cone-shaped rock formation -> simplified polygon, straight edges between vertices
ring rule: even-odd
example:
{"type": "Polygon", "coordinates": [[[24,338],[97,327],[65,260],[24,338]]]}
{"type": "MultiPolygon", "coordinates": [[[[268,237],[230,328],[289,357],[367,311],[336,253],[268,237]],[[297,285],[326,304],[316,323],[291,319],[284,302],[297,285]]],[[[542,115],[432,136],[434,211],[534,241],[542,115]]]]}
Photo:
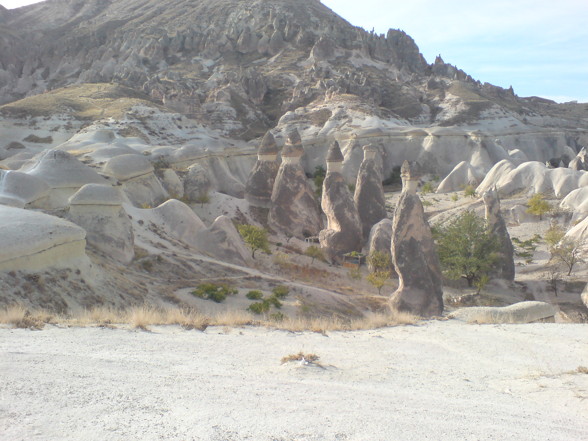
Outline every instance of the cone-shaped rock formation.
{"type": "Polygon", "coordinates": [[[497,191],[494,189],[486,191],[483,195],[483,199],[485,206],[485,216],[490,232],[497,237],[501,245],[500,260],[495,266],[494,271],[490,274],[495,277],[513,281],[515,277],[514,250],[505,222],[500,212],[500,203],[497,191]]]}
{"type": "Polygon", "coordinates": [[[247,180],[245,191],[245,197],[251,205],[264,208],[269,208],[274,184],[280,165],[277,161],[278,149],[273,135],[268,131],[262,139],[258,152],[258,159],[247,180]]]}

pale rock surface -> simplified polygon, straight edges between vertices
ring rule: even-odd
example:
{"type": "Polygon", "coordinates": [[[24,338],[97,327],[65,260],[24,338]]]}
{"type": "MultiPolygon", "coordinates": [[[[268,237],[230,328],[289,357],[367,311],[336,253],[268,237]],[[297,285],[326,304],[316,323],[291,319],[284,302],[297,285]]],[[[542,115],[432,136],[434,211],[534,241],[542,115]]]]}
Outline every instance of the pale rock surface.
{"type": "Polygon", "coordinates": [[[503,307],[472,307],[459,309],[449,314],[448,318],[464,321],[469,323],[490,324],[502,324],[506,323],[513,324],[520,324],[536,322],[540,320],[553,319],[557,312],[554,306],[548,303],[535,301],[526,301],[503,307]]]}
{"type": "Polygon", "coordinates": [[[21,172],[10,170],[0,170],[0,204],[23,208],[28,204],[37,201],[42,198],[47,196],[50,190],[49,186],[41,179],[21,172]]]}
{"type": "Polygon", "coordinates": [[[289,132],[287,142],[282,151],[282,161],[274,185],[271,198],[271,206],[268,219],[270,227],[276,231],[299,238],[318,235],[322,225],[319,207],[312,187],[307,180],[304,170],[300,164],[300,159],[304,153],[304,149],[298,131],[289,132]]]}
{"type": "Polygon", "coordinates": [[[560,206],[561,208],[578,213],[588,213],[588,186],[584,186],[572,191],[561,201],[560,206]]]}
{"type": "MultiPolygon", "coordinates": [[[[393,267],[391,251],[391,243],[393,227],[393,222],[389,219],[383,219],[373,226],[370,233],[368,243],[368,256],[375,252],[385,253],[390,259],[390,270],[393,270],[393,267]]],[[[367,260],[370,271],[375,270],[367,260]]]]}
{"type": "Polygon", "coordinates": [[[528,208],[526,205],[517,204],[510,208],[509,213],[510,217],[515,223],[519,224],[527,222],[532,222],[536,220],[536,216],[533,215],[527,212],[528,208]]]}
{"type": "Polygon", "coordinates": [[[117,156],[107,161],[103,168],[103,173],[116,179],[121,183],[123,192],[134,205],[139,206],[145,205],[156,206],[168,197],[168,194],[155,174],[153,166],[143,155],[135,154],[122,155],[117,156]]]}
{"type": "Polygon", "coordinates": [[[577,171],[562,167],[553,169],[549,168],[544,164],[536,161],[526,162],[515,168],[513,164],[502,161],[494,166],[477,189],[478,194],[482,194],[489,189],[495,186],[501,195],[511,195],[520,192],[524,192],[529,195],[539,193],[554,195],[559,198],[563,198],[576,188],[588,185],[588,172],[577,171]]]}
{"type": "Polygon", "coordinates": [[[148,210],[149,216],[149,220],[159,227],[165,234],[188,245],[197,246],[197,235],[206,229],[206,225],[202,221],[186,204],[178,200],[172,199],[155,208],[148,210]]]}
{"type": "Polygon", "coordinates": [[[528,156],[521,150],[519,149],[508,150],[509,159],[511,162],[517,166],[525,162],[528,162],[529,160],[528,156]]]}
{"type": "Polygon", "coordinates": [[[515,277],[514,250],[507,228],[506,223],[500,211],[500,202],[498,194],[494,189],[486,191],[483,195],[483,199],[485,206],[485,218],[490,232],[497,237],[501,247],[500,258],[491,272],[491,277],[501,278],[506,280],[513,281],[515,277]]]}
{"type": "Polygon", "coordinates": [[[211,182],[217,191],[241,199],[245,197],[245,185],[239,180],[235,176],[234,172],[230,168],[227,162],[218,156],[212,156],[206,161],[206,165],[210,173],[211,182]]]}
{"type": "Polygon", "coordinates": [[[280,165],[277,161],[278,150],[275,139],[269,130],[262,139],[258,152],[258,159],[247,180],[245,188],[245,197],[251,205],[264,208],[269,208],[271,204],[271,197],[274,184],[280,165]]]}
{"type": "Polygon", "coordinates": [[[362,238],[367,239],[373,226],[387,217],[384,193],[380,168],[376,163],[378,150],[373,146],[369,145],[363,147],[364,153],[364,159],[361,164],[358,172],[354,196],[354,201],[357,208],[362,227],[362,238]]]}
{"type": "Polygon", "coordinates": [[[67,219],[86,230],[86,239],[88,243],[108,256],[122,263],[127,264],[134,258],[134,236],[131,221],[122,206],[122,199],[119,190],[109,185],[97,184],[86,184],[68,200],[70,205],[67,219]]]}
{"type": "Polygon", "coordinates": [[[86,233],[82,228],[72,223],[59,218],[38,212],[0,205],[0,229],[2,233],[0,237],[0,271],[22,270],[27,271],[39,271],[49,268],[77,268],[88,261],[85,251],[86,241],[85,242],[86,233]]]}
{"type": "Polygon", "coordinates": [[[405,161],[402,167],[403,190],[396,207],[394,215],[391,247],[394,266],[396,272],[399,276],[399,287],[391,296],[391,306],[395,309],[408,312],[425,317],[438,316],[443,312],[443,297],[441,269],[430,227],[424,215],[424,210],[416,190],[420,176],[416,166],[405,161]]]}
{"type": "Polygon", "coordinates": [[[90,183],[105,184],[106,180],[91,168],[82,163],[72,155],[66,152],[52,149],[44,151],[36,156],[21,168],[20,171],[40,179],[49,185],[50,190],[48,197],[41,200],[44,203],[38,208],[62,208],[67,206],[69,197],[84,185],[90,183]]]}
{"type": "Polygon", "coordinates": [[[184,195],[184,187],[182,182],[175,170],[167,168],[160,171],[156,171],[156,175],[160,174],[160,181],[168,194],[176,198],[182,198],[184,195]]]}
{"type": "Polygon", "coordinates": [[[196,244],[198,249],[205,254],[208,254],[220,260],[230,262],[241,265],[247,265],[251,263],[250,252],[230,218],[224,215],[218,217],[209,228],[201,231],[196,238],[196,244]]]}
{"type": "Polygon", "coordinates": [[[327,224],[326,229],[320,232],[319,237],[321,247],[326,250],[330,260],[334,262],[341,262],[344,254],[355,251],[360,251],[362,244],[362,233],[361,222],[356,207],[345,180],[341,172],[342,168],[343,158],[338,142],[333,141],[327,157],[327,172],[323,184],[321,206],[327,218],[327,224]]]}
{"type": "Polygon", "coordinates": [[[478,186],[484,177],[485,175],[465,161],[458,163],[455,167],[440,183],[435,193],[445,193],[463,190],[466,186],[470,185],[474,187],[478,186]]]}
{"type": "Polygon", "coordinates": [[[571,240],[576,243],[581,244],[583,249],[585,253],[588,252],[588,215],[583,220],[571,228],[567,231],[564,237],[571,240]]]}
{"type": "Polygon", "coordinates": [[[588,308],[588,283],[581,294],[581,299],[585,306],[588,308]]]}

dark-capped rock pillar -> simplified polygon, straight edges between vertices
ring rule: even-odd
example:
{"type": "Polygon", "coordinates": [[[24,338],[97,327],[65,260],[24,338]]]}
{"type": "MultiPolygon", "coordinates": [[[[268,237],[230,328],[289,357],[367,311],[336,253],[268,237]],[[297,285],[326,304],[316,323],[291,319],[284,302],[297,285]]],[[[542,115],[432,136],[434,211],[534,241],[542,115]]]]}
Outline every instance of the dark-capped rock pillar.
{"type": "Polygon", "coordinates": [[[420,199],[416,193],[419,177],[415,164],[409,164],[406,160],[402,166],[401,174],[403,183],[403,190],[394,214],[392,239],[391,246],[394,266],[399,278],[399,287],[393,294],[391,300],[391,306],[395,309],[412,313],[424,317],[438,316],[443,312],[442,281],[440,265],[429,225],[424,215],[424,210],[420,199]]]}
{"type": "Polygon", "coordinates": [[[280,165],[277,160],[278,149],[273,135],[268,131],[262,139],[258,152],[258,159],[247,180],[245,191],[245,199],[253,206],[264,208],[269,208],[271,203],[271,197],[275,181],[280,165]]]}

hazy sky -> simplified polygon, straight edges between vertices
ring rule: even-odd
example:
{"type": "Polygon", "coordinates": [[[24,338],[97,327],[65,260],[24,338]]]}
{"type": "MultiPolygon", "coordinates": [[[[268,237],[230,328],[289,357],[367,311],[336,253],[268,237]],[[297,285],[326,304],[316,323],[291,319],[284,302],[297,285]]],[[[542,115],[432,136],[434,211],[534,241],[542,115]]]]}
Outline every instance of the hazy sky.
{"type": "MultiPolygon", "coordinates": [[[[561,101],[577,100],[588,103],[588,0],[377,0],[322,0],[323,3],[353,24],[378,33],[385,33],[389,28],[402,29],[414,39],[428,62],[432,63],[437,55],[441,55],[445,61],[462,69],[476,79],[507,88],[512,85],[518,96],[541,96],[561,101]]],[[[29,0],[0,0],[1,5],[11,8],[38,2],[29,0]]]]}

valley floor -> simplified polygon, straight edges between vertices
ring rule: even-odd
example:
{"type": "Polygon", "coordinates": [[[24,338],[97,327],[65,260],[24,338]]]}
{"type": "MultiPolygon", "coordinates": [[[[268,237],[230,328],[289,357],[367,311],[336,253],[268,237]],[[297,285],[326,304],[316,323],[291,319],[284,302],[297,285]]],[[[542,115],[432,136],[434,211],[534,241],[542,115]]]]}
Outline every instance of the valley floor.
{"type": "Polygon", "coordinates": [[[0,328],[0,440],[28,440],[207,440],[282,440],[358,440],[545,440],[578,441],[588,439],[588,341],[584,324],[469,325],[454,321],[430,321],[412,325],[357,332],[299,333],[251,327],[237,328],[210,327],[203,332],[172,326],[152,327],[149,332],[130,329],[45,327],[42,331],[0,328]],[[282,357],[301,352],[318,354],[320,366],[289,362],[281,365],[282,357]]]}

